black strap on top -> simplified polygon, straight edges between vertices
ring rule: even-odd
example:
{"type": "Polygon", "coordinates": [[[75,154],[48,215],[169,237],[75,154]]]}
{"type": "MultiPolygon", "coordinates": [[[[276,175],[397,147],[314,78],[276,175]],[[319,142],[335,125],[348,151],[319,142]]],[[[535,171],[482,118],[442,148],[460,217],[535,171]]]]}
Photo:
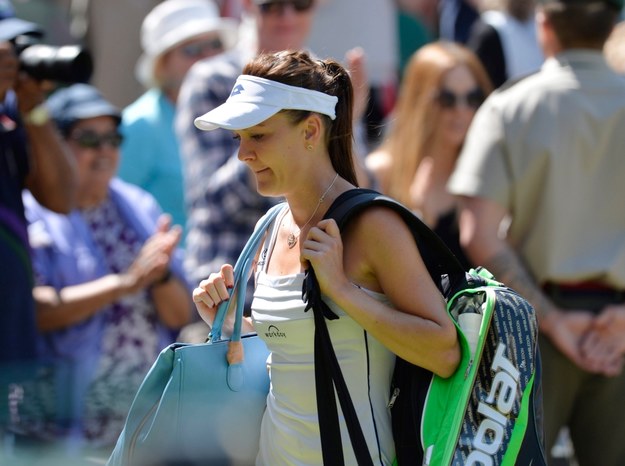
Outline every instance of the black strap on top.
{"type": "MultiPolygon", "coordinates": [[[[315,376],[317,403],[323,459],[324,465],[344,466],[344,459],[334,390],[338,397],[359,466],[373,465],[369,451],[353,404],[331,342],[325,319],[333,320],[339,318],[321,298],[321,293],[313,268],[308,267],[303,286],[303,299],[306,304],[305,310],[313,309],[315,324],[315,376]]],[[[438,236],[433,232],[409,210],[398,202],[373,190],[363,189],[353,189],[340,195],[329,208],[324,218],[333,218],[342,232],[349,221],[366,208],[373,206],[387,206],[400,214],[412,232],[423,260],[432,278],[441,291],[463,280],[465,273],[460,263],[438,236]]]]}
{"type": "Polygon", "coordinates": [[[462,265],[439,236],[435,233],[411,211],[399,202],[374,190],[358,188],[348,191],[339,196],[330,207],[324,218],[333,218],[342,232],[350,220],[367,208],[374,206],[382,206],[390,208],[401,216],[413,234],[421,256],[434,282],[438,285],[442,276],[446,275],[455,283],[459,280],[463,280],[465,276],[465,271],[462,265]]]}

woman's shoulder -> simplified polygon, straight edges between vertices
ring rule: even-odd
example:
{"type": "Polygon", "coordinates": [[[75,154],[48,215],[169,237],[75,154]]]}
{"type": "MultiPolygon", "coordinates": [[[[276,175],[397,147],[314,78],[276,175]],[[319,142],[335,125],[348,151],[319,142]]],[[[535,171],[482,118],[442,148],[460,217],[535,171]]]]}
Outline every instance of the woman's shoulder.
{"type": "Polygon", "coordinates": [[[398,241],[402,241],[411,236],[410,230],[400,214],[391,208],[379,205],[375,205],[366,208],[353,219],[348,226],[345,233],[351,237],[360,238],[368,247],[377,249],[384,248],[389,246],[394,247],[398,241]]]}
{"type": "Polygon", "coordinates": [[[343,242],[346,270],[354,282],[373,291],[383,292],[382,275],[389,277],[402,276],[408,273],[413,275],[425,273],[424,269],[413,266],[420,261],[420,255],[410,229],[399,213],[389,207],[377,205],[368,207],[354,218],[343,232],[343,242]]]}

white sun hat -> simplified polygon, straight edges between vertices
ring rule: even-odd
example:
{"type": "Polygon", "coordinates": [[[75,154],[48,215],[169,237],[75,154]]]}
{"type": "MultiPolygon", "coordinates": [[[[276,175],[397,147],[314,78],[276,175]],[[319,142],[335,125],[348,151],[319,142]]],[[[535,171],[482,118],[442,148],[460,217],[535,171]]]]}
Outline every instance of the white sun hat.
{"type": "Polygon", "coordinates": [[[226,102],[205,114],[195,119],[194,123],[197,128],[208,131],[220,128],[231,130],[240,130],[255,126],[283,110],[305,110],[327,115],[333,120],[336,118],[335,109],[338,97],[300,87],[288,85],[259,77],[247,75],[240,75],[237,80],[226,102]]]}
{"type": "Polygon", "coordinates": [[[236,43],[238,34],[238,22],[232,18],[221,17],[217,6],[213,0],[165,0],[152,9],[143,20],[141,28],[141,44],[143,52],[137,63],[135,70],[136,77],[146,88],[153,84],[154,65],[157,58],[179,44],[210,32],[218,32],[225,50],[232,48],[236,43]]]}

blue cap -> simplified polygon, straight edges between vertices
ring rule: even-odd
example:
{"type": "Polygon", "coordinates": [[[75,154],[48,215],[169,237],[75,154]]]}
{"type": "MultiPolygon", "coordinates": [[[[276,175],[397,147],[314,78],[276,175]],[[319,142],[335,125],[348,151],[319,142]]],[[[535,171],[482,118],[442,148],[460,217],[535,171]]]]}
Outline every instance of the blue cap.
{"type": "Polygon", "coordinates": [[[39,36],[43,35],[42,29],[34,23],[23,20],[15,17],[15,12],[10,0],[0,0],[0,41],[8,41],[25,34],[39,36]]]}
{"type": "Polygon", "coordinates": [[[121,113],[119,109],[105,99],[97,89],[91,85],[79,83],[60,89],[55,92],[47,99],[46,104],[52,118],[62,132],[66,132],[79,120],[103,116],[109,116],[114,118],[118,124],[121,122],[121,113]]]}

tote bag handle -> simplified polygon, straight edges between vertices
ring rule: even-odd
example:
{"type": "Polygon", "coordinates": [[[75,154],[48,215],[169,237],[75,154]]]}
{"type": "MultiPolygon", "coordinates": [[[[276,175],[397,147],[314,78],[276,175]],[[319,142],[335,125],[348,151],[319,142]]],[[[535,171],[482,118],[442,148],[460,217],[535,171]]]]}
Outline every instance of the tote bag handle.
{"type": "Polygon", "coordinates": [[[240,341],[244,306],[245,300],[245,288],[251,272],[255,256],[269,226],[274,220],[280,211],[285,207],[285,203],[280,203],[269,210],[259,221],[254,231],[248,240],[241,253],[234,267],[234,287],[231,294],[231,299],[224,301],[219,305],[211,330],[209,337],[210,341],[214,342],[222,339],[222,327],[232,301],[236,302],[235,317],[233,332],[229,341],[240,341]]]}

